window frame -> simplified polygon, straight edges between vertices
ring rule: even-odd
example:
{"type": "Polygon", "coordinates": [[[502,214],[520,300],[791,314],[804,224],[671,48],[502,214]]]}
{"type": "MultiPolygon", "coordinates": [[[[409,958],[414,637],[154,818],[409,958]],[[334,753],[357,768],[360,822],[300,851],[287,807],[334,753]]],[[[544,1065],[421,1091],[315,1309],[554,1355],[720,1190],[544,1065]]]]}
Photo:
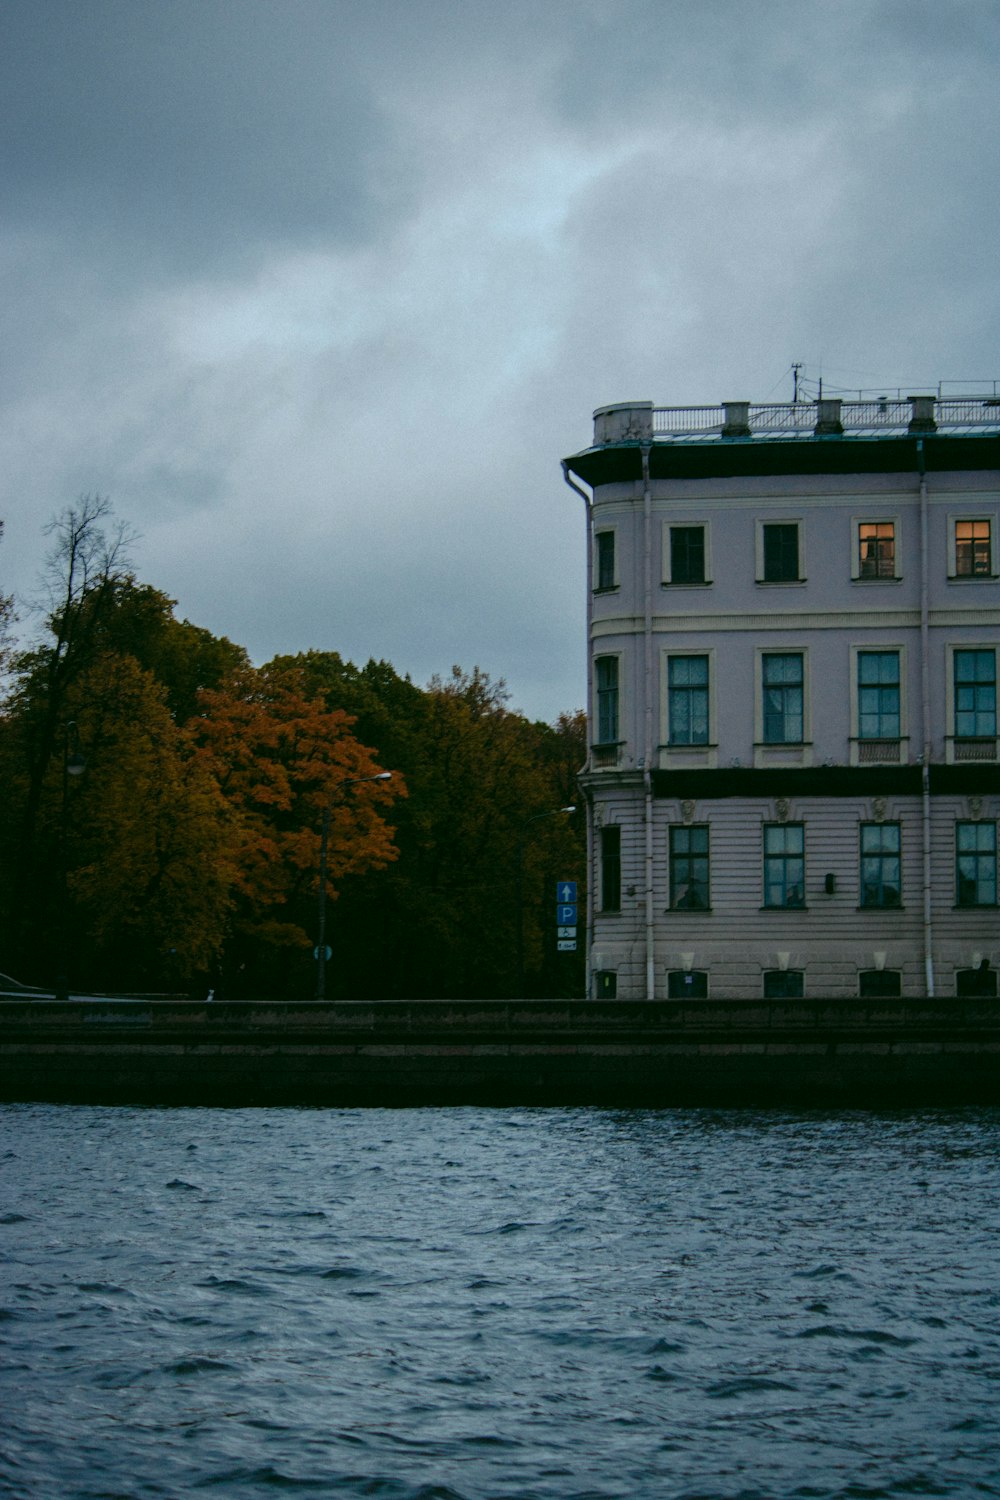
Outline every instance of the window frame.
{"type": "Polygon", "coordinates": [[[703,750],[713,745],[714,712],[713,693],[713,654],[711,650],[665,651],[664,658],[666,723],[665,727],[665,743],[668,749],[687,750],[703,750]],[[688,703],[696,693],[704,696],[705,735],[703,739],[690,738],[686,739],[674,739],[674,711],[675,699],[680,699],[682,695],[688,703]],[[703,661],[705,665],[705,684],[679,684],[675,686],[671,680],[674,663],[703,661]]]}
{"type": "Polygon", "coordinates": [[[807,579],[805,560],[805,530],[802,517],[772,517],[757,519],[755,529],[755,580],[758,584],[782,587],[805,583],[807,579]],[[797,573],[794,578],[765,578],[765,528],[778,527],[794,527],[796,531],[797,573]]]}
{"type": "Polygon", "coordinates": [[[598,594],[608,593],[620,588],[620,579],[618,563],[617,527],[603,526],[594,529],[594,576],[593,593],[598,594]],[[604,568],[606,548],[602,549],[602,542],[610,541],[610,581],[604,580],[604,568]]]}
{"type": "Polygon", "coordinates": [[[988,966],[984,968],[980,966],[955,970],[955,993],[957,998],[996,998],[998,993],[998,976],[996,970],[988,966]]]}
{"type": "Polygon", "coordinates": [[[995,820],[985,819],[958,819],[955,823],[955,908],[965,910],[991,910],[997,908],[997,825],[995,820]],[[988,850],[961,850],[960,845],[960,829],[992,830],[992,848],[988,850]],[[963,857],[976,859],[977,871],[973,881],[976,899],[972,900],[962,899],[962,882],[963,878],[960,867],[963,857]],[[992,897],[988,900],[980,900],[980,890],[984,877],[992,890],[992,897]],[[987,878],[980,873],[980,861],[989,860],[992,866],[991,874],[987,878]]]}
{"type": "Polygon", "coordinates": [[[762,999],[800,999],[805,997],[805,971],[801,969],[762,969],[762,999]],[[790,982],[797,979],[799,983],[790,982]],[[781,983],[774,983],[780,979],[781,983]]]}
{"type": "Polygon", "coordinates": [[[956,657],[960,652],[978,651],[993,652],[995,677],[1000,664],[1000,652],[995,641],[976,639],[950,642],[946,644],[945,704],[945,757],[947,763],[976,761],[995,762],[1000,741],[1000,711],[996,711],[996,729],[994,733],[978,736],[961,736],[957,734],[958,698],[956,677],[957,673],[956,657]]]}
{"type": "Polygon", "coordinates": [[[709,823],[674,823],[669,826],[668,837],[668,896],[670,912],[711,912],[711,848],[710,827],[709,823]],[[694,835],[704,836],[704,848],[692,848],[680,849],[676,846],[685,838],[694,835]],[[685,904],[685,898],[690,895],[695,884],[704,888],[704,900],[699,904],[693,902],[685,904]],[[691,867],[703,863],[704,879],[693,873],[691,867]],[[687,867],[682,881],[679,873],[682,867],[687,867]],[[685,888],[684,897],[679,894],[682,884],[685,888]]]}
{"type": "Polygon", "coordinates": [[[806,891],[806,858],[805,825],[803,821],[791,820],[783,822],[766,821],[762,825],[762,877],[763,891],[762,910],[807,910],[806,891]],[[785,834],[792,830],[799,830],[801,847],[798,851],[785,849],[777,851],[768,851],[769,836],[780,831],[785,834]],[[768,900],[771,888],[779,883],[784,897],[779,903],[768,900]],[[789,878],[789,866],[796,860],[800,862],[801,872],[798,882],[789,878]],[[788,901],[788,893],[797,889],[801,889],[801,901],[788,901]],[[772,870],[781,868],[781,881],[777,882],[773,873],[769,874],[769,866],[772,870]]]}
{"type": "Polygon", "coordinates": [[[851,579],[864,584],[898,582],[902,577],[900,566],[902,543],[902,521],[898,515],[865,515],[852,517],[851,579]],[[861,529],[866,526],[891,526],[893,530],[893,570],[891,574],[865,575],[862,553],[861,529]]]}
{"type": "Polygon", "coordinates": [[[866,820],[859,823],[858,846],[859,868],[859,881],[858,904],[860,909],[871,910],[898,910],[902,908],[902,844],[901,823],[895,820],[873,821],[866,820]],[[895,829],[895,850],[881,848],[873,850],[865,850],[865,835],[868,830],[885,831],[895,829]],[[873,882],[865,880],[865,859],[879,861],[878,879],[873,882]],[[896,878],[895,887],[886,879],[885,864],[894,859],[896,863],[896,878]],[[875,885],[880,899],[866,901],[865,894],[870,885],[875,885]],[[894,889],[896,893],[896,900],[884,900],[886,891],[894,889]]]}
{"type": "Polygon", "coordinates": [[[674,969],[667,971],[667,998],[680,1000],[687,999],[708,999],[708,989],[709,971],[701,969],[674,969]],[[692,993],[675,993],[673,992],[678,988],[677,981],[685,981],[690,979],[702,981],[699,985],[691,984],[692,993]],[[702,993],[693,993],[695,989],[699,989],[702,993]]]}
{"type": "MultiPolygon", "coordinates": [[[[756,677],[758,686],[759,719],[756,738],[759,745],[769,749],[800,748],[808,743],[806,675],[807,669],[807,651],[803,648],[759,647],[756,677]],[[769,687],[797,688],[800,695],[800,707],[798,717],[800,721],[801,733],[799,738],[769,739],[766,734],[768,719],[766,694],[769,687]],[[801,666],[798,682],[769,684],[765,682],[765,664],[770,658],[798,658],[801,666]]],[[[783,713],[783,718],[788,720],[787,708],[783,713]]]]}
{"type": "MultiPolygon", "coordinates": [[[[952,726],[952,733],[955,740],[995,740],[997,735],[997,653],[995,645],[953,644],[949,652],[950,658],[952,693],[949,720],[952,726]],[[979,687],[992,688],[992,728],[982,730],[977,727],[972,733],[961,733],[959,729],[959,714],[970,710],[962,710],[959,704],[960,688],[971,686],[975,692],[979,687]],[[958,681],[958,661],[960,656],[973,654],[992,657],[993,677],[980,683],[977,679],[958,681]]],[[[972,709],[977,716],[986,710],[972,709]]]]}
{"type": "Polygon", "coordinates": [[[601,913],[620,913],[622,909],[622,869],[621,824],[609,823],[601,826],[599,833],[599,851],[600,867],[599,888],[601,913]],[[609,850],[608,845],[615,845],[614,850],[609,850]]]}
{"type": "Polygon", "coordinates": [[[886,968],[882,969],[873,968],[858,971],[858,998],[874,999],[902,998],[902,970],[886,968]],[[883,975],[887,979],[895,978],[896,984],[882,984],[883,975]],[[868,985],[866,994],[865,981],[874,979],[875,983],[868,985]]]}
{"type": "Polygon", "coordinates": [[[906,644],[895,641],[853,643],[850,648],[850,753],[852,766],[860,764],[864,755],[866,763],[877,762],[899,764],[903,754],[903,748],[909,738],[908,711],[908,660],[906,644]],[[871,655],[879,656],[894,654],[898,659],[898,681],[895,685],[898,696],[898,735],[861,735],[861,691],[863,686],[874,686],[861,683],[861,657],[871,655]],[[884,753],[879,755],[877,746],[884,746],[884,753]]]}
{"type": "Polygon", "coordinates": [[[600,652],[593,657],[594,707],[594,746],[602,748],[616,747],[622,743],[622,652],[600,652]],[[603,722],[602,694],[614,692],[614,732],[610,736],[603,733],[605,727],[611,727],[603,722]],[[601,686],[601,663],[614,663],[614,686],[601,686]]]}
{"type": "Polygon", "coordinates": [[[948,517],[948,581],[966,583],[996,579],[997,575],[997,512],[952,512],[948,517]],[[985,524],[989,527],[988,545],[989,549],[988,568],[980,571],[958,572],[959,551],[958,528],[961,524],[985,524]]]}
{"type": "Polygon", "coordinates": [[[855,647],[854,668],[857,725],[856,736],[859,741],[899,741],[902,737],[902,663],[900,649],[893,647],[855,647]],[[862,680],[863,665],[868,658],[884,661],[894,659],[897,674],[894,679],[883,681],[881,676],[874,682],[862,680]],[[862,708],[862,694],[871,692],[878,694],[878,708],[874,710],[862,708]],[[878,732],[866,732],[865,720],[875,717],[878,722],[878,732]],[[894,708],[885,706],[885,695],[894,692],[894,708]]]}
{"type": "Polygon", "coordinates": [[[696,520],[687,521],[672,520],[663,522],[661,570],[661,579],[663,586],[674,588],[703,588],[711,585],[713,581],[711,535],[711,526],[708,521],[696,520]],[[699,581],[675,578],[672,571],[673,553],[672,532],[689,529],[701,529],[703,536],[703,567],[704,577],[699,581]]]}

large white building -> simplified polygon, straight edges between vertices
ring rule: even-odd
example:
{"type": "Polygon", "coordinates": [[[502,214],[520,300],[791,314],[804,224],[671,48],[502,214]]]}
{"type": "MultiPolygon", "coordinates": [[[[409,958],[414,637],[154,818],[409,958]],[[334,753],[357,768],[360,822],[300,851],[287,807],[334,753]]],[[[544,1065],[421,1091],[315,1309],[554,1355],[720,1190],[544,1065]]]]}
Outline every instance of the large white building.
{"type": "Polygon", "coordinates": [[[1000,613],[1000,403],[994,395],[946,397],[940,393],[907,398],[666,409],[642,401],[597,410],[593,446],[563,462],[565,478],[584,500],[588,523],[589,757],[581,779],[591,816],[587,925],[589,994],[620,998],[995,994],[1000,945],[997,899],[997,826],[1000,816],[996,684],[1000,613]]]}

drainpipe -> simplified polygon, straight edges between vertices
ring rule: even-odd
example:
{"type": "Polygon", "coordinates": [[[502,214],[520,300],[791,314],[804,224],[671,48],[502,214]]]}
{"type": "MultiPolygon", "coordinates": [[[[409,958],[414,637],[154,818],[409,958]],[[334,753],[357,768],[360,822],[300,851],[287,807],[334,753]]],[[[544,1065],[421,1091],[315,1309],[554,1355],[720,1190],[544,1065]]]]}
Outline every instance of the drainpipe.
{"type": "Polygon", "coordinates": [[[924,963],[927,998],[935,997],[933,953],[930,774],[932,742],[930,686],[929,639],[929,544],[928,500],[923,439],[918,439],[916,445],[919,480],[921,573],[920,578],[920,630],[922,721],[922,776],[923,929],[924,963]]]}
{"type": "MultiPolygon", "coordinates": [[[[586,713],[587,735],[584,765],[580,774],[588,772],[591,768],[590,736],[593,723],[593,669],[591,659],[591,647],[593,611],[593,499],[575,482],[570,473],[566,460],[561,463],[565,483],[580,496],[585,506],[586,546],[586,713]]],[[[587,871],[585,977],[585,996],[592,999],[592,958],[594,935],[595,888],[596,876],[593,800],[589,787],[584,798],[586,813],[586,867],[587,871]]]]}
{"type": "Polygon", "coordinates": [[[652,621],[652,578],[653,556],[652,516],[650,470],[650,445],[644,445],[641,450],[643,487],[644,612],[644,703],[643,758],[645,861],[645,921],[646,999],[655,999],[653,808],[652,766],[653,752],[654,659],[652,621]]]}

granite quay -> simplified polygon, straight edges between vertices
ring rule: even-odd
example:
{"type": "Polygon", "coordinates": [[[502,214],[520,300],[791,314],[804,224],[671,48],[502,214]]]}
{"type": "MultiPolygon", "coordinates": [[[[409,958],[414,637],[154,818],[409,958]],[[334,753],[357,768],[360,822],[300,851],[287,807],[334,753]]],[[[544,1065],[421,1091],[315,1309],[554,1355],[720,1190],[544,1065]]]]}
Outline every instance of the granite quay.
{"type": "Polygon", "coordinates": [[[140,998],[66,1002],[37,998],[0,1001],[0,1099],[92,1104],[385,1106],[483,1104],[537,1105],[902,1107],[997,1103],[1000,1056],[1000,1003],[995,999],[854,999],[655,1001],[475,1001],[212,1003],[140,998]]]}

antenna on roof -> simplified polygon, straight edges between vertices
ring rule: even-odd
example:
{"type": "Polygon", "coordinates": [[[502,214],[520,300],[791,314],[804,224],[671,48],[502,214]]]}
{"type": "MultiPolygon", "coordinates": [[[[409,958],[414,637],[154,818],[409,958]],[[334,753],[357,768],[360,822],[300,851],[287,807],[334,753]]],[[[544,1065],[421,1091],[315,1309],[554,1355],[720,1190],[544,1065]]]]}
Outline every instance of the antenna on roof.
{"type": "Polygon", "coordinates": [[[797,362],[792,364],[791,368],[793,376],[793,404],[798,404],[799,397],[798,393],[799,381],[799,372],[802,367],[802,362],[797,362]]]}

